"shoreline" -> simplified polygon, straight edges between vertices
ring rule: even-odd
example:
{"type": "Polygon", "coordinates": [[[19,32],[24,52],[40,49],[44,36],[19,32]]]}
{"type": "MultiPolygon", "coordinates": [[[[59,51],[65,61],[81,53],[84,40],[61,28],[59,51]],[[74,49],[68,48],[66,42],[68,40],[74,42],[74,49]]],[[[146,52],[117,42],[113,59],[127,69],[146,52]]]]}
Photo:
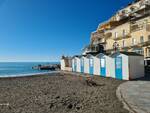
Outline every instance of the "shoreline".
{"type": "Polygon", "coordinates": [[[50,71],[52,72],[48,71],[50,72],[45,72],[35,73],[23,74],[19,74],[5,75],[0,75],[0,79],[7,78],[16,78],[29,77],[35,76],[44,75],[55,73],[59,73],[61,71],[50,71]]]}

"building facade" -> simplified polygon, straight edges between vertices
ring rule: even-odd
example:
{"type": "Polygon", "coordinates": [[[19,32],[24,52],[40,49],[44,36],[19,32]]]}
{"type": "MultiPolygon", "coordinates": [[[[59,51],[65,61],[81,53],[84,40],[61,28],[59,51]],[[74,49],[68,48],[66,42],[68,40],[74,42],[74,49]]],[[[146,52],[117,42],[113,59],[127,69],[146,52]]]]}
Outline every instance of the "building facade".
{"type": "Polygon", "coordinates": [[[120,10],[112,17],[107,21],[103,23],[99,24],[99,25],[96,31],[91,33],[91,40],[90,45],[89,45],[84,48],[84,52],[98,52],[98,50],[101,51],[105,52],[109,54],[113,53],[115,51],[120,51],[135,52],[144,55],[145,58],[150,58],[150,0],[136,0],[131,4],[120,10]],[[99,48],[96,47],[101,47],[99,48]]]}

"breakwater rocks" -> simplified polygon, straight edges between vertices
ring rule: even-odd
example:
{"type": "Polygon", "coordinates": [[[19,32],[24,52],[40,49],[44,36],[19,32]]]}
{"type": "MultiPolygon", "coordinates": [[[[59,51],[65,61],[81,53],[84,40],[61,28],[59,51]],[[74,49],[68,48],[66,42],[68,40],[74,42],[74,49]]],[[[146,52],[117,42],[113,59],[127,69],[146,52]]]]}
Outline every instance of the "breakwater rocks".
{"type": "Polygon", "coordinates": [[[44,65],[40,65],[40,64],[37,66],[32,67],[32,69],[43,70],[57,71],[60,70],[60,64],[56,64],[44,65]]]}

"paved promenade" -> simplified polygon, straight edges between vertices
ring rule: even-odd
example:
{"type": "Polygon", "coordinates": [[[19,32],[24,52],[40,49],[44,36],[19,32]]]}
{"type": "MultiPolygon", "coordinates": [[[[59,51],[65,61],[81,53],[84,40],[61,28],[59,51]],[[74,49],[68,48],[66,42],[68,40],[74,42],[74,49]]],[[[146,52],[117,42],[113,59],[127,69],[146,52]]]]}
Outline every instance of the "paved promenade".
{"type": "Polygon", "coordinates": [[[116,93],[120,100],[124,103],[124,107],[130,111],[132,113],[150,113],[150,81],[128,81],[128,82],[121,84],[118,88],[116,93]]]}

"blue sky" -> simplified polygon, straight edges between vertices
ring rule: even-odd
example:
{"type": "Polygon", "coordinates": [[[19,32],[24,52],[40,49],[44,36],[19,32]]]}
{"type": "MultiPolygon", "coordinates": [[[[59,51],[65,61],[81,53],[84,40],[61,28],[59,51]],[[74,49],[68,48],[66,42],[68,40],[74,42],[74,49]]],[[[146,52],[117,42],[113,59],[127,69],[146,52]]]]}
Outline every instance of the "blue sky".
{"type": "Polygon", "coordinates": [[[106,20],[114,14],[118,10],[133,0],[0,0],[0,61],[58,61],[62,54],[69,55],[80,54],[83,47],[89,43],[90,39],[90,32],[95,31],[99,23],[106,20]]]}

